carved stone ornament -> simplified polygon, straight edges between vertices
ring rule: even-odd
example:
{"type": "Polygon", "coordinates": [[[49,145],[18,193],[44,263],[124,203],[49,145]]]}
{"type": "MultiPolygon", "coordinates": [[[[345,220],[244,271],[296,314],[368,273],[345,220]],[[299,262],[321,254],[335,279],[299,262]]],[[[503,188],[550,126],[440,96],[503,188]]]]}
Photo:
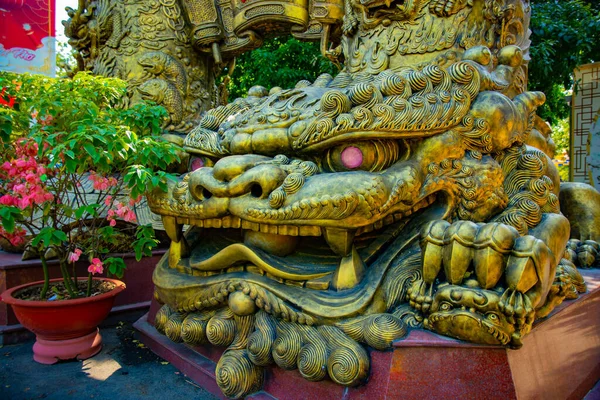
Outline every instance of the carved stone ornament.
{"type": "Polygon", "coordinates": [[[172,246],[153,273],[157,299],[164,305],[156,317],[156,328],[174,341],[227,347],[216,368],[217,382],[226,396],[239,398],[261,389],[264,367],[274,363],[285,369],[297,369],[306,380],[330,379],[344,386],[360,385],[368,379],[370,367],[368,347],[382,351],[413,329],[422,328],[470,342],[518,348],[535,320],[546,317],[564,299],[576,298],[586,287],[576,266],[595,267],[599,250],[600,194],[586,185],[562,187],[551,159],[554,151],[549,128],[534,113],[545,100],[544,93],[527,91],[530,3],[525,0],[213,0],[83,1],[65,25],[72,44],[80,51],[82,65],[95,73],[121,77],[131,82],[131,100],[149,98],[165,106],[171,115],[167,128],[186,133],[183,148],[206,165],[147,197],[151,211],[161,215],[172,246]],[[200,113],[216,105],[215,69],[244,51],[259,46],[264,36],[288,32],[301,39],[321,40],[324,54],[344,65],[338,76],[321,75],[313,82],[301,81],[292,89],[254,87],[245,97],[200,113]],[[569,241],[571,222],[577,240],[569,241]]]}

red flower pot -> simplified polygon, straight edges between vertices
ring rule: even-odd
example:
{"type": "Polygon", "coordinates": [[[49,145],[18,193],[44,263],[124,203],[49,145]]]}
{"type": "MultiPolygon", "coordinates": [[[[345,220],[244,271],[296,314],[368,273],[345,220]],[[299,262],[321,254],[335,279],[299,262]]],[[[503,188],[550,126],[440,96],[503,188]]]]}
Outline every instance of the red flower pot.
{"type": "MultiPolygon", "coordinates": [[[[25,288],[43,284],[43,282],[36,282],[17,286],[7,290],[0,295],[0,300],[11,305],[19,322],[26,328],[36,334],[36,341],[33,347],[34,360],[44,364],[53,364],[60,360],[76,358],[82,360],[91,357],[99,352],[102,346],[102,340],[97,327],[108,315],[113,305],[116,296],[125,289],[125,284],[117,280],[105,278],[94,278],[94,280],[109,281],[116,285],[115,289],[106,293],[91,297],[68,300],[48,301],[31,301],[18,299],[12,296],[25,288]]],[[[63,280],[54,279],[50,282],[63,280]]]]}

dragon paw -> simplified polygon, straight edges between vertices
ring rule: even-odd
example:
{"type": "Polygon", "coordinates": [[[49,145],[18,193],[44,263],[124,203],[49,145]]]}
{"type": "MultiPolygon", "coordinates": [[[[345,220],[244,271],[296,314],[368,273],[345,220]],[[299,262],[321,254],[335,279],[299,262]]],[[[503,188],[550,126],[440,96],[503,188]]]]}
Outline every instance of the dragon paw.
{"type": "Polygon", "coordinates": [[[435,14],[441,17],[446,17],[455,14],[461,10],[468,5],[472,5],[472,0],[433,0],[430,4],[430,11],[435,14]]]}
{"type": "Polygon", "coordinates": [[[522,292],[510,289],[506,289],[500,299],[498,306],[500,311],[504,313],[508,320],[517,327],[526,327],[531,325],[535,318],[535,310],[528,296],[522,292]]]}

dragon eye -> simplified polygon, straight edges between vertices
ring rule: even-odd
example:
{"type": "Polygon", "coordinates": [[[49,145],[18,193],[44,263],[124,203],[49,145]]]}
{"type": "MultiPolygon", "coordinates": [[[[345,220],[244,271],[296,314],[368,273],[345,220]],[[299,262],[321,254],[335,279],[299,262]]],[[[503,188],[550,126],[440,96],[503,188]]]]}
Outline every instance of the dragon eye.
{"type": "Polygon", "coordinates": [[[499,318],[497,314],[491,312],[486,315],[486,316],[488,319],[494,322],[500,321],[499,320],[499,318]]]}
{"type": "Polygon", "coordinates": [[[442,311],[448,311],[452,309],[453,307],[450,303],[446,302],[444,302],[440,305],[439,310],[442,311]]]}
{"type": "Polygon", "coordinates": [[[353,146],[347,146],[341,153],[341,161],[344,166],[349,169],[353,169],[357,168],[361,166],[363,162],[363,155],[362,151],[358,148],[353,146]]]}
{"type": "Polygon", "coordinates": [[[338,172],[358,170],[377,172],[387,168],[397,161],[401,154],[408,154],[408,151],[401,151],[404,146],[397,141],[391,140],[375,140],[350,143],[337,146],[327,149],[324,154],[322,161],[323,169],[330,172],[338,172]]]}

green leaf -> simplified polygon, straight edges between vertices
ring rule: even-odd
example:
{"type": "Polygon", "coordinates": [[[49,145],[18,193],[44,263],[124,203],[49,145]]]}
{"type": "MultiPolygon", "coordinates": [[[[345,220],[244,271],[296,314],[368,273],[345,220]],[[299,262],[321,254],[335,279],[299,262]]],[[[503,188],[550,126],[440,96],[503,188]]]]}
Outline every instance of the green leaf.
{"type": "Polygon", "coordinates": [[[53,238],[61,242],[66,242],[68,239],[67,234],[60,230],[54,230],[54,231],[52,234],[53,238]]]}
{"type": "Polygon", "coordinates": [[[90,143],[88,142],[83,144],[83,147],[86,151],[92,158],[93,160],[97,160],[98,158],[98,153],[96,150],[96,148],[90,143]]]}
{"type": "Polygon", "coordinates": [[[0,206],[0,218],[2,222],[2,225],[8,233],[13,233],[15,228],[15,220],[20,219],[22,215],[21,211],[17,207],[11,206],[0,206]]]}
{"type": "Polygon", "coordinates": [[[111,257],[104,260],[104,265],[107,269],[109,275],[113,275],[119,277],[117,278],[122,278],[127,267],[123,259],[118,257],[111,257]]]}

